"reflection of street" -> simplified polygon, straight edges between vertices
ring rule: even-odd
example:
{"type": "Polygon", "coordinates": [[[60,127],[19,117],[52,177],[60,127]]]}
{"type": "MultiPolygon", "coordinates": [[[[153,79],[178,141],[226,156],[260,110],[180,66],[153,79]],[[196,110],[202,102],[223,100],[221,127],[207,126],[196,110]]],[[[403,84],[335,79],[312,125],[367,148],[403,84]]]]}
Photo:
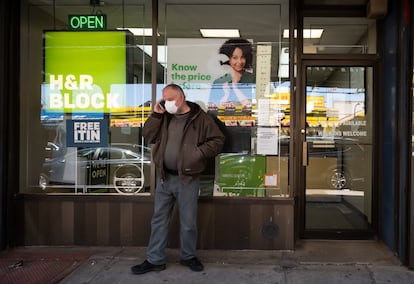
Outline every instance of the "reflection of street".
{"type": "Polygon", "coordinates": [[[234,95],[228,95],[223,97],[223,85],[226,83],[216,83],[211,86],[208,108],[210,113],[217,116],[226,126],[255,126],[256,118],[252,116],[253,105],[252,101],[255,91],[255,84],[249,83],[233,83],[231,90],[237,89],[236,93],[240,93],[238,96],[234,95]],[[243,99],[239,99],[243,93],[243,99]]]}
{"type": "Polygon", "coordinates": [[[242,105],[240,102],[234,101],[230,101],[218,106],[213,102],[208,102],[208,113],[212,114],[222,121],[226,126],[254,126],[256,123],[256,118],[252,114],[252,110],[253,108],[251,103],[242,105]]]}
{"type": "Polygon", "coordinates": [[[152,112],[152,106],[151,101],[147,101],[142,105],[135,107],[126,107],[112,110],[110,118],[110,127],[142,127],[144,123],[149,116],[152,112]]]}

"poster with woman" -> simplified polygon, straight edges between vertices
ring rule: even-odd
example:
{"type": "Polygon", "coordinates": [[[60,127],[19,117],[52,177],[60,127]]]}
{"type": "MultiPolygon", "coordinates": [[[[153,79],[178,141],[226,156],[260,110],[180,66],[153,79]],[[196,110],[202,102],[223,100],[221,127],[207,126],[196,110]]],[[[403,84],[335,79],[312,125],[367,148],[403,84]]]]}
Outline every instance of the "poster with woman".
{"type": "Polygon", "coordinates": [[[238,38],[226,39],[192,39],[172,38],[168,40],[168,47],[167,82],[179,84],[185,90],[188,99],[198,103],[207,110],[218,116],[220,120],[224,121],[227,125],[245,125],[249,126],[255,123],[251,116],[252,101],[255,97],[254,52],[252,41],[245,39],[238,38]]]}
{"type": "Polygon", "coordinates": [[[220,105],[222,105],[228,102],[238,102],[243,105],[251,104],[251,100],[252,96],[251,89],[252,84],[255,83],[255,77],[253,73],[253,46],[248,40],[236,38],[238,39],[230,39],[224,42],[219,49],[218,53],[226,56],[225,60],[219,60],[220,66],[227,65],[228,67],[225,73],[221,76],[213,81],[213,84],[211,90],[211,96],[218,97],[220,105]]]}

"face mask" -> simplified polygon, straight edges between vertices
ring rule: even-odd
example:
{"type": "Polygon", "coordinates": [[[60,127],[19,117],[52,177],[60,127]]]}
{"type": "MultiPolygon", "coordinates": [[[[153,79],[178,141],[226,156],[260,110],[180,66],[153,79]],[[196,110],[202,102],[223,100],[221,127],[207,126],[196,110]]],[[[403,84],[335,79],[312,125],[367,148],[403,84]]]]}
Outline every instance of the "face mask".
{"type": "Polygon", "coordinates": [[[176,107],[176,103],[175,99],[174,101],[167,101],[169,100],[165,101],[165,108],[168,113],[173,114],[177,113],[178,109],[177,105],[176,107]]]}

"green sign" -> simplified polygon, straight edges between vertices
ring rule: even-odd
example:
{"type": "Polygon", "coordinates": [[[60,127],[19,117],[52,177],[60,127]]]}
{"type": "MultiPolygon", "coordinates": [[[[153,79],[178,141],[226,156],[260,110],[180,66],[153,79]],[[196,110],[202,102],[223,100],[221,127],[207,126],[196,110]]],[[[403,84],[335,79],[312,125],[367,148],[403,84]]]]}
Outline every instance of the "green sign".
{"type": "Polygon", "coordinates": [[[87,30],[105,30],[106,28],[106,15],[69,15],[68,18],[69,28],[72,30],[80,30],[78,31],[87,30]]]}
{"type": "Polygon", "coordinates": [[[44,35],[45,39],[44,46],[44,73],[45,77],[42,92],[42,99],[43,109],[47,111],[68,113],[77,112],[95,112],[110,113],[112,109],[116,109],[125,106],[125,93],[120,86],[124,86],[129,82],[128,78],[127,41],[128,32],[122,31],[46,31],[44,35]]]}
{"type": "Polygon", "coordinates": [[[264,177],[266,170],[266,157],[257,155],[231,154],[221,154],[219,157],[219,171],[218,184],[222,192],[232,195],[243,196],[265,196],[264,177]]]}

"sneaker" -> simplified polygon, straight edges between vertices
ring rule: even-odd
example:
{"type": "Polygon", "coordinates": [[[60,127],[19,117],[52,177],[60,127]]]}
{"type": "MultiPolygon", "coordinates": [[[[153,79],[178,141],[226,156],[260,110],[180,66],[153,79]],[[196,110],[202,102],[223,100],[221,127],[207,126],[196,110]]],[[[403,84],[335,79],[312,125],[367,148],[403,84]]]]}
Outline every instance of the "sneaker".
{"type": "Polygon", "coordinates": [[[164,270],[166,269],[166,265],[164,264],[157,265],[153,264],[146,260],[141,264],[137,265],[136,265],[132,267],[131,268],[132,273],[137,274],[143,274],[152,271],[159,271],[164,270]]]}
{"type": "Polygon", "coordinates": [[[202,263],[196,258],[198,257],[193,257],[193,258],[186,260],[180,260],[180,264],[181,264],[188,267],[193,271],[200,272],[198,271],[203,271],[204,267],[202,263]]]}

